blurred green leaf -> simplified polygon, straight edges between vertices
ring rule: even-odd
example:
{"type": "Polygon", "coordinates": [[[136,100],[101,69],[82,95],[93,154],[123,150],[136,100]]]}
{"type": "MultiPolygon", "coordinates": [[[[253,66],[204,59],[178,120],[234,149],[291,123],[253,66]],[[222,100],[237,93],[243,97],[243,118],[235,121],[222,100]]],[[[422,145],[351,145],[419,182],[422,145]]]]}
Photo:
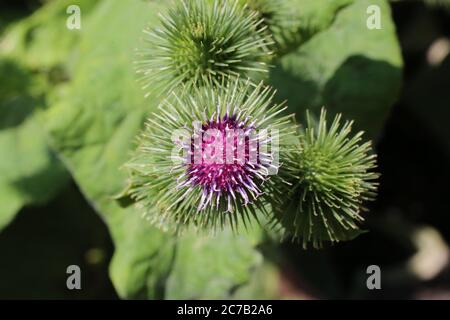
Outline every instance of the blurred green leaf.
{"type": "Polygon", "coordinates": [[[53,1],[42,7],[29,17],[8,26],[0,39],[0,73],[7,76],[0,82],[0,151],[2,156],[0,160],[0,198],[0,229],[8,223],[19,209],[28,204],[42,204],[54,196],[67,181],[68,176],[63,166],[47,145],[46,135],[42,128],[39,110],[46,107],[47,99],[58,83],[66,77],[58,66],[73,56],[74,48],[80,32],[76,30],[72,31],[66,28],[67,6],[74,4],[82,7],[82,15],[87,14],[97,2],[90,0],[64,1],[53,1]]]}
{"type": "MultiPolygon", "coordinates": [[[[283,56],[270,75],[270,83],[278,89],[278,96],[281,101],[287,99],[291,111],[296,112],[298,117],[302,117],[306,108],[318,112],[323,105],[332,113],[343,113],[346,119],[355,119],[357,128],[367,131],[372,137],[378,135],[389,112],[391,106],[396,100],[400,90],[402,74],[402,60],[389,5],[385,0],[359,0],[340,9],[331,25],[326,29],[316,34],[310,39],[293,52],[283,56]],[[369,15],[365,12],[370,5],[378,5],[381,10],[381,29],[371,30],[367,28],[366,22],[369,15]]],[[[316,10],[320,13],[319,6],[329,2],[316,1],[316,10]]]]}
{"type": "MultiPolygon", "coordinates": [[[[338,12],[347,5],[351,4],[355,0],[329,0],[325,1],[309,0],[288,0],[285,8],[280,8],[280,10],[284,10],[288,12],[279,12],[284,15],[287,15],[285,20],[289,22],[279,22],[287,25],[281,25],[280,28],[293,28],[297,29],[297,35],[290,42],[288,37],[287,47],[283,48],[279,55],[283,55],[291,51],[295,50],[298,46],[307,41],[316,34],[328,28],[333,22],[338,12]]],[[[287,31],[281,30],[279,32],[285,32],[287,31]]]]}
{"type": "Polygon", "coordinates": [[[7,79],[1,81],[0,86],[0,214],[0,229],[7,225],[18,211],[26,204],[42,204],[54,196],[66,182],[68,177],[64,168],[51,151],[47,144],[45,134],[38,120],[38,108],[44,104],[43,98],[39,93],[43,84],[40,78],[32,75],[18,63],[2,56],[0,62],[0,73],[9,75],[7,79]]]}
{"type": "Polygon", "coordinates": [[[263,264],[254,269],[252,273],[252,278],[244,285],[238,288],[233,292],[232,299],[241,299],[245,300],[252,299],[252,300],[259,299],[263,300],[272,299],[280,299],[281,291],[280,277],[281,279],[280,271],[278,266],[268,261],[265,256],[263,264]]]}
{"type": "Polygon", "coordinates": [[[40,70],[48,70],[59,64],[68,62],[76,56],[76,45],[83,31],[84,23],[92,10],[100,0],[60,0],[49,2],[26,19],[21,20],[17,23],[13,24],[6,29],[5,34],[0,40],[0,49],[4,54],[13,56],[23,64],[30,68],[40,70]],[[68,29],[66,25],[67,20],[70,15],[66,11],[70,5],[76,5],[80,7],[81,11],[81,29],[68,29]]]}
{"type": "Polygon", "coordinates": [[[168,277],[166,298],[171,299],[194,299],[198,298],[219,299],[227,298],[241,284],[249,283],[251,270],[252,274],[262,261],[262,256],[254,250],[253,245],[246,236],[235,236],[230,229],[223,231],[214,238],[204,237],[200,237],[196,234],[192,234],[184,236],[179,243],[176,249],[173,270],[168,277]]]}
{"type": "Polygon", "coordinates": [[[109,0],[102,3],[84,26],[86,34],[79,46],[80,56],[73,79],[66,91],[45,114],[45,122],[51,136],[52,143],[76,180],[82,191],[98,212],[102,214],[110,230],[116,249],[111,266],[111,277],[120,296],[124,298],[153,298],[174,297],[205,298],[211,291],[210,283],[215,278],[222,279],[222,285],[214,290],[215,297],[227,297],[232,289],[249,280],[251,269],[259,263],[258,254],[254,248],[255,243],[243,237],[237,238],[229,233],[206,239],[199,235],[176,238],[153,227],[135,211],[133,207],[121,208],[112,198],[126,186],[127,174],[121,168],[135,146],[135,137],[139,132],[145,119],[158,103],[157,99],[151,97],[146,100],[135,79],[133,64],[134,50],[138,46],[144,26],[148,23],[155,23],[158,12],[164,8],[163,1],[129,1],[109,0]],[[208,272],[198,267],[202,261],[226,261],[228,268],[217,265],[208,272]],[[187,278],[192,279],[193,283],[188,292],[181,281],[187,278]],[[227,269],[236,269],[232,273],[227,269]]]}

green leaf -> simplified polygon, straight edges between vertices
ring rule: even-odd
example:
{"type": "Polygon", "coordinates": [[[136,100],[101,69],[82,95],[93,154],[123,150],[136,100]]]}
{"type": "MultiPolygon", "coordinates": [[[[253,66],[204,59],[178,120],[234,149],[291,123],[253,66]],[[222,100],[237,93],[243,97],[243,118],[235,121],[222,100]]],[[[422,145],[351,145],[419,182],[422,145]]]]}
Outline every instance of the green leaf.
{"type": "Polygon", "coordinates": [[[116,289],[120,297],[124,298],[143,299],[151,298],[162,299],[165,297],[165,282],[171,270],[174,258],[176,243],[176,239],[152,227],[148,222],[143,220],[130,206],[128,210],[116,208],[111,208],[108,213],[105,208],[102,209],[107,218],[106,222],[112,232],[112,236],[116,246],[116,250],[110,266],[110,275],[116,289]]]}
{"type": "Polygon", "coordinates": [[[207,240],[199,235],[178,239],[153,227],[139,215],[132,205],[123,209],[112,198],[126,187],[127,175],[121,168],[135,147],[135,137],[141,130],[144,120],[159,102],[155,97],[143,98],[144,94],[136,82],[133,64],[135,58],[134,49],[138,47],[144,25],[157,22],[157,13],[165,8],[162,1],[130,1],[108,0],[101,3],[85,25],[85,36],[79,45],[80,59],[74,67],[75,72],[66,92],[59,97],[45,115],[45,122],[54,146],[69,169],[85,196],[102,216],[109,227],[116,249],[110,269],[111,277],[120,296],[124,298],[161,298],[174,296],[204,298],[211,292],[210,283],[214,278],[222,278],[224,283],[219,291],[213,292],[217,296],[226,297],[231,289],[250,279],[250,272],[259,259],[253,258],[259,254],[253,249],[256,242],[236,237],[228,233],[207,240]],[[237,270],[231,274],[221,267],[212,268],[213,272],[205,272],[205,268],[198,268],[202,261],[224,261],[228,256],[227,267],[237,270]],[[195,290],[188,292],[177,279],[188,276],[195,280],[195,290]],[[194,251],[196,256],[189,261],[192,265],[184,262],[194,251]]]}
{"type": "MultiPolygon", "coordinates": [[[[402,60],[399,45],[397,41],[389,5],[385,0],[359,0],[339,10],[331,25],[326,29],[316,34],[294,51],[282,57],[270,74],[270,83],[278,89],[280,101],[287,99],[290,110],[302,116],[307,108],[317,113],[323,105],[332,113],[343,113],[345,118],[355,120],[357,128],[365,130],[373,137],[378,135],[390,110],[391,105],[395,102],[400,90],[402,74],[402,60]],[[381,11],[381,29],[371,30],[367,28],[367,19],[369,15],[365,12],[370,5],[378,5],[381,11]]],[[[317,6],[324,5],[328,2],[315,1],[317,6]]]]}
{"type": "Polygon", "coordinates": [[[8,223],[19,209],[28,204],[42,204],[54,196],[68,180],[68,176],[62,165],[47,145],[45,133],[40,122],[39,109],[46,108],[46,101],[55,88],[66,76],[59,67],[69,56],[73,57],[74,47],[80,34],[77,30],[72,31],[66,28],[66,20],[68,16],[65,9],[70,5],[78,5],[83,7],[82,15],[88,14],[97,2],[89,0],[67,0],[49,2],[29,17],[7,27],[0,40],[0,72],[9,76],[0,82],[0,151],[2,155],[0,166],[0,198],[0,229],[8,223]]]}
{"type": "Polygon", "coordinates": [[[29,68],[41,70],[48,70],[55,66],[75,57],[76,53],[76,44],[83,31],[84,24],[93,8],[94,8],[100,0],[60,0],[49,2],[30,16],[7,28],[5,35],[1,40],[0,45],[0,49],[4,54],[13,56],[18,59],[29,68]],[[66,23],[70,15],[66,10],[71,5],[76,5],[80,7],[81,11],[81,30],[75,29],[71,30],[67,28],[66,23]]]}
{"type": "Polygon", "coordinates": [[[63,167],[49,148],[46,142],[45,134],[38,120],[38,108],[45,104],[40,94],[42,83],[41,79],[28,73],[25,68],[13,60],[1,56],[0,63],[0,74],[8,74],[8,79],[0,81],[0,215],[0,229],[7,225],[22,207],[29,204],[42,204],[54,196],[66,182],[68,177],[63,167]]]}
{"type": "Polygon", "coordinates": [[[286,0],[287,4],[288,14],[287,20],[293,20],[289,22],[292,24],[298,29],[296,39],[296,41],[290,42],[288,47],[283,49],[281,53],[282,55],[288,52],[293,51],[300,45],[308,40],[316,34],[328,28],[333,22],[337,14],[340,10],[354,1],[355,0],[329,0],[325,1],[309,0],[286,0]]]}
{"type": "Polygon", "coordinates": [[[247,237],[234,235],[230,229],[227,229],[212,238],[190,234],[183,237],[176,249],[175,258],[173,269],[168,279],[166,298],[171,299],[195,299],[199,298],[218,299],[229,298],[233,290],[246,283],[250,280],[250,272],[252,272],[262,263],[262,256],[253,249],[254,244],[250,242],[247,237]]]}

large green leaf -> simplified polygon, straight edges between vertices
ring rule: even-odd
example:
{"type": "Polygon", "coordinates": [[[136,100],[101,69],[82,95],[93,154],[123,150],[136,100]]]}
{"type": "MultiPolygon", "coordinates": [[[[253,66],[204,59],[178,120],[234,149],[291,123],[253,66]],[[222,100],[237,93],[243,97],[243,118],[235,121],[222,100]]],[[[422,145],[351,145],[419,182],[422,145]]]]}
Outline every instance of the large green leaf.
{"type": "Polygon", "coordinates": [[[67,175],[63,167],[50,150],[47,145],[44,132],[37,119],[37,109],[44,104],[43,98],[40,93],[45,82],[40,77],[32,75],[16,61],[2,56],[0,60],[0,73],[9,76],[0,82],[0,229],[9,223],[19,209],[28,204],[41,204],[53,197],[67,180],[67,175]]]}
{"type": "Polygon", "coordinates": [[[57,1],[50,1],[32,15],[7,28],[5,34],[0,43],[0,49],[4,54],[13,55],[25,65],[33,69],[42,70],[47,71],[62,63],[66,63],[76,55],[76,45],[79,38],[83,31],[84,23],[93,9],[97,4],[99,0],[59,0],[57,1]],[[78,6],[81,10],[81,29],[68,29],[66,23],[71,14],[67,12],[67,8],[73,5],[78,6]]]}
{"type": "Polygon", "coordinates": [[[67,10],[68,5],[78,5],[83,7],[82,17],[87,16],[97,2],[90,0],[51,1],[29,17],[9,25],[0,40],[0,73],[7,76],[0,83],[0,229],[8,223],[19,209],[28,204],[42,204],[55,195],[67,180],[68,176],[62,165],[47,145],[45,133],[40,122],[39,110],[45,108],[49,93],[67,77],[66,72],[59,68],[64,61],[73,56],[75,44],[80,35],[79,30],[72,31],[66,28],[67,10]]]}
{"type": "Polygon", "coordinates": [[[57,150],[83,192],[88,199],[105,220],[110,230],[116,249],[111,266],[111,277],[120,296],[126,298],[160,298],[167,297],[204,298],[211,293],[211,280],[221,279],[222,285],[214,289],[214,297],[227,297],[232,289],[249,280],[251,270],[260,263],[259,254],[254,250],[255,243],[243,237],[237,238],[229,232],[210,238],[198,235],[194,236],[188,234],[181,238],[176,238],[153,227],[135,211],[133,207],[122,208],[112,198],[126,186],[127,175],[121,168],[134,148],[135,137],[139,132],[145,119],[159,102],[151,96],[146,101],[136,81],[133,68],[134,50],[139,44],[142,30],[147,23],[155,23],[158,12],[164,8],[163,2],[107,0],[101,3],[91,18],[84,26],[86,35],[79,46],[80,59],[74,67],[75,73],[66,93],[59,97],[45,115],[45,123],[50,134],[53,147],[57,150]],[[208,268],[199,268],[203,260],[208,263],[208,268]]]}
{"type": "MultiPolygon", "coordinates": [[[[315,35],[292,52],[282,57],[270,75],[270,81],[278,90],[280,100],[287,99],[291,111],[296,112],[298,116],[302,117],[306,109],[317,111],[324,105],[332,113],[342,112],[346,118],[356,120],[357,127],[366,131],[373,137],[380,133],[390,108],[398,96],[401,84],[402,72],[402,60],[389,5],[385,0],[358,0],[340,9],[329,27],[315,35]],[[381,11],[381,29],[370,30],[366,23],[368,18],[367,9],[370,5],[378,5],[381,11]]],[[[318,13],[320,6],[327,6],[328,1],[315,1],[318,13]]]]}
{"type": "Polygon", "coordinates": [[[169,276],[167,284],[167,291],[166,298],[173,299],[193,299],[201,297],[212,299],[222,299],[228,297],[233,289],[237,289],[239,284],[243,284],[249,282],[250,278],[249,272],[252,272],[259,267],[262,261],[262,256],[255,252],[254,247],[256,243],[252,243],[246,236],[237,236],[233,234],[231,230],[227,229],[216,236],[215,238],[201,237],[195,234],[186,235],[177,245],[173,270],[169,276]]]}

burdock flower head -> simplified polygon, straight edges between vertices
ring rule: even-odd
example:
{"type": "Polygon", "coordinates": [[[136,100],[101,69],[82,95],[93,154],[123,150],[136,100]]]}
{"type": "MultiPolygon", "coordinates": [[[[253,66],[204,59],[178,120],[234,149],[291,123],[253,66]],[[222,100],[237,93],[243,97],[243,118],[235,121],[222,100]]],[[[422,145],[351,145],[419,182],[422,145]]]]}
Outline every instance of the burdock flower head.
{"type": "Polygon", "coordinates": [[[271,54],[268,48],[272,41],[257,13],[249,10],[238,2],[239,0],[229,1],[213,0],[209,1],[201,0],[180,0],[164,15],[160,15],[161,25],[157,28],[145,30],[145,38],[147,46],[139,50],[140,57],[137,62],[143,88],[151,92],[170,92],[175,88],[182,85],[188,88],[203,86],[212,83],[218,85],[224,77],[228,78],[238,76],[243,79],[260,72],[267,72],[267,63],[271,54]]]}
{"type": "Polygon", "coordinates": [[[284,148],[287,136],[295,132],[291,117],[281,115],[285,107],[272,103],[273,90],[261,84],[257,86],[237,80],[219,87],[213,86],[206,86],[180,94],[173,94],[160,105],[159,110],[151,116],[141,137],[135,156],[127,165],[130,170],[130,193],[149,220],[160,227],[179,230],[186,226],[194,226],[211,230],[226,225],[236,228],[240,222],[256,221],[261,214],[267,214],[266,206],[275,191],[276,185],[272,180],[280,168],[279,149],[284,148]]]}
{"type": "Polygon", "coordinates": [[[318,123],[313,121],[307,113],[307,125],[300,138],[298,147],[292,149],[285,158],[285,165],[281,167],[280,175],[288,183],[286,188],[282,188],[278,190],[280,197],[275,199],[285,199],[274,204],[273,208],[276,213],[276,222],[281,224],[287,236],[300,239],[305,248],[309,242],[315,247],[320,247],[324,241],[334,242],[350,240],[361,233],[359,223],[364,220],[360,213],[364,208],[364,202],[373,199],[376,191],[378,174],[373,171],[376,166],[376,156],[371,153],[371,142],[361,143],[362,131],[351,137],[351,130],[352,122],[346,122],[341,126],[340,121],[341,115],[336,116],[330,127],[327,126],[325,110],[322,110],[318,123]]]}

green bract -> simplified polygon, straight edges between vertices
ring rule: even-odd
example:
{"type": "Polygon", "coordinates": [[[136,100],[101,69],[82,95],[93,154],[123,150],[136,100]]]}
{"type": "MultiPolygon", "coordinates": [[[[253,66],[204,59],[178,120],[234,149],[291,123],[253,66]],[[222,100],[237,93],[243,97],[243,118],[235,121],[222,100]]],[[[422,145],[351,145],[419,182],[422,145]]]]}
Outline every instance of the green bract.
{"type": "Polygon", "coordinates": [[[131,173],[129,194],[136,200],[138,206],[152,223],[165,229],[181,229],[190,225],[211,230],[228,225],[237,228],[240,222],[246,223],[258,219],[259,212],[266,214],[265,206],[275,192],[276,185],[273,180],[283,159],[278,159],[279,151],[286,148],[287,135],[296,132],[290,116],[278,116],[286,108],[272,103],[273,90],[261,84],[257,86],[237,80],[221,87],[209,86],[196,89],[188,93],[171,95],[148,120],[146,128],[139,138],[139,145],[134,157],[127,165],[131,173]]]}
{"type": "Polygon", "coordinates": [[[359,211],[364,209],[363,202],[374,198],[377,184],[375,180],[380,176],[372,171],[376,166],[376,155],[371,154],[371,142],[361,143],[362,131],[351,137],[351,130],[352,122],[346,122],[341,126],[340,121],[341,115],[335,117],[330,127],[327,127],[326,113],[323,108],[318,123],[314,123],[307,113],[307,125],[301,137],[299,147],[290,151],[285,165],[281,167],[280,175],[288,184],[288,188],[283,188],[280,193],[280,201],[273,206],[276,213],[276,221],[280,222],[286,234],[292,237],[301,239],[305,248],[311,241],[314,247],[320,247],[323,241],[337,242],[352,239],[360,233],[358,223],[364,220],[359,211]]]}
{"type": "Polygon", "coordinates": [[[168,92],[181,85],[190,88],[212,83],[219,84],[222,78],[241,75],[241,78],[247,78],[251,73],[260,72],[267,72],[267,63],[271,54],[268,48],[272,41],[262,24],[262,20],[257,20],[258,13],[248,11],[236,1],[224,1],[184,0],[176,3],[173,8],[169,9],[167,15],[160,15],[161,25],[157,28],[145,30],[146,47],[139,50],[138,72],[142,77],[143,88],[149,92],[155,92],[159,93],[168,92]]]}

